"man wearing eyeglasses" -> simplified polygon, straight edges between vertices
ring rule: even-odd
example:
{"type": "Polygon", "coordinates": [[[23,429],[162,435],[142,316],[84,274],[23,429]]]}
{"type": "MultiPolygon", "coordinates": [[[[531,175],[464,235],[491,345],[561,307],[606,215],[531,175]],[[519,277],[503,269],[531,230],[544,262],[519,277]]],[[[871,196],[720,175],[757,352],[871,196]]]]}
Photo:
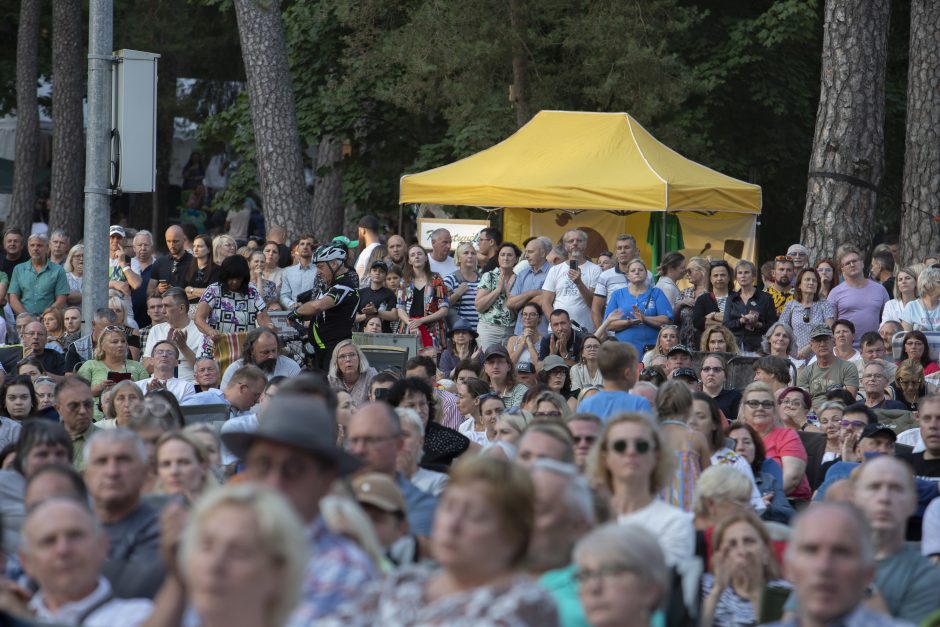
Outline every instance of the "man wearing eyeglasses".
{"type": "Polygon", "coordinates": [[[26,356],[39,360],[50,377],[57,381],[61,380],[64,373],[65,363],[64,355],[54,350],[49,350],[45,348],[48,338],[48,334],[43,324],[38,321],[33,321],[27,325],[23,332],[23,340],[26,356]]]}
{"type": "Polygon", "coordinates": [[[886,390],[889,382],[886,365],[881,359],[876,359],[867,363],[864,367],[861,379],[862,388],[866,397],[864,401],[867,406],[873,409],[898,410],[906,410],[905,405],[886,396],[886,390]]]}
{"type": "MultiPolygon", "coordinates": [[[[863,259],[860,250],[849,243],[838,248],[837,259],[841,268],[843,280],[832,289],[827,299],[832,307],[835,319],[848,319],[855,325],[856,338],[868,332],[878,331],[883,307],[890,297],[882,285],[865,277],[863,259]]],[[[853,345],[857,348],[860,340],[856,339],[853,345]]]]}
{"type": "Polygon", "coordinates": [[[93,434],[102,430],[93,424],[92,420],[94,412],[94,398],[89,384],[82,377],[71,376],[62,380],[57,386],[55,394],[55,407],[61,418],[62,423],[72,440],[73,454],[73,466],[80,472],[84,471],[85,466],[84,451],[86,443],[93,434]]]}
{"type": "Polygon", "coordinates": [[[431,525],[437,504],[437,498],[421,490],[397,470],[397,457],[404,445],[400,419],[390,406],[382,402],[375,402],[364,405],[353,414],[347,428],[346,449],[363,463],[363,472],[374,472],[393,477],[405,500],[409,526],[418,536],[430,536],[431,525]]]}

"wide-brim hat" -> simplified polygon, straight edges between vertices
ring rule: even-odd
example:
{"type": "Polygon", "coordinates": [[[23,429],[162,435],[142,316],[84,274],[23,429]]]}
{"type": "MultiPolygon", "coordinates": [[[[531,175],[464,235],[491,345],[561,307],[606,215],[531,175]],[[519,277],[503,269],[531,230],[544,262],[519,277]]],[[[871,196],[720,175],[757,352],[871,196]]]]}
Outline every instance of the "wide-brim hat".
{"type": "Polygon", "coordinates": [[[474,339],[478,338],[478,333],[465,319],[461,318],[453,324],[447,333],[447,338],[452,338],[454,333],[460,331],[470,333],[474,339]]]}
{"type": "Polygon", "coordinates": [[[243,431],[227,432],[221,434],[222,443],[235,455],[243,461],[253,442],[264,440],[292,447],[304,451],[336,468],[338,476],[343,477],[356,472],[362,465],[361,461],[337,446],[337,428],[335,418],[320,399],[304,395],[287,394],[275,396],[258,415],[258,429],[252,432],[243,431]]]}

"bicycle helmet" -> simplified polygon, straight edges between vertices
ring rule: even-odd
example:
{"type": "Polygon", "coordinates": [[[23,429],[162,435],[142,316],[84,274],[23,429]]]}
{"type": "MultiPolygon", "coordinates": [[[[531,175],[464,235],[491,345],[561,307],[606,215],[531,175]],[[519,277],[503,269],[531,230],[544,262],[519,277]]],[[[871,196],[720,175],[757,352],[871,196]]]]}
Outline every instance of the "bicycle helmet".
{"type": "Polygon", "coordinates": [[[319,247],[314,255],[313,260],[314,263],[319,263],[337,260],[341,261],[345,261],[348,253],[342,247],[335,245],[329,244],[319,247]]]}

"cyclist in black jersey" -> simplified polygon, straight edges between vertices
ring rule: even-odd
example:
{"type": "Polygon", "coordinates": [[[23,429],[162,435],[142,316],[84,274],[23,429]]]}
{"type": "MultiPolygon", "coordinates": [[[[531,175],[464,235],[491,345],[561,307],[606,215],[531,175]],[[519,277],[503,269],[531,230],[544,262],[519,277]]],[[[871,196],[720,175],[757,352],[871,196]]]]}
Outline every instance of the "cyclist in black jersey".
{"type": "Polygon", "coordinates": [[[359,302],[358,277],[345,264],[347,253],[342,247],[331,244],[319,247],[313,258],[322,287],[311,300],[301,305],[295,310],[294,315],[311,320],[309,338],[317,365],[325,372],[328,368],[334,347],[343,340],[351,338],[359,302]]]}

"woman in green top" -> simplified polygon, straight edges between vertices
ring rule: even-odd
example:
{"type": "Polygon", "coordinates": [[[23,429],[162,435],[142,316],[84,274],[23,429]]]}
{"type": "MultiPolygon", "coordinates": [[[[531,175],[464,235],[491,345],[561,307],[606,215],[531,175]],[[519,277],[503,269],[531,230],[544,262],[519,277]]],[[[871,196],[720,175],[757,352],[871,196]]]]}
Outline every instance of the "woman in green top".
{"type": "MultiPolygon", "coordinates": [[[[110,326],[104,329],[100,335],[96,346],[93,360],[86,361],[78,370],[78,374],[90,382],[93,395],[98,398],[103,391],[115,385],[117,377],[109,380],[109,373],[128,373],[132,381],[138,381],[146,378],[150,375],[140,363],[126,358],[128,347],[124,327],[110,326]]],[[[100,410],[96,409],[96,416],[101,417],[100,410]]]]}
{"type": "Polygon", "coordinates": [[[498,267],[482,275],[479,282],[475,299],[475,305],[479,315],[477,330],[479,336],[477,344],[485,350],[495,344],[504,345],[513,334],[518,313],[509,309],[506,304],[516,279],[513,269],[518,262],[521,252],[515,244],[507,242],[501,245],[497,253],[498,267]]]}

